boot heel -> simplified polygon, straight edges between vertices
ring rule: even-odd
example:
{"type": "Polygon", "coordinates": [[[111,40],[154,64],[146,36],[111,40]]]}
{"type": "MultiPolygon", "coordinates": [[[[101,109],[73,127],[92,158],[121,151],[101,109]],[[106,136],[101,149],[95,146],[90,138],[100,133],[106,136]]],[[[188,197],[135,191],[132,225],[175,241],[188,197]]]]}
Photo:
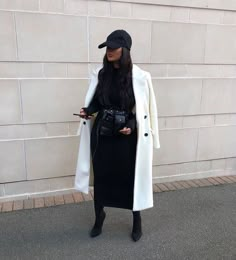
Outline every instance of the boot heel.
{"type": "Polygon", "coordinates": [[[133,212],[133,227],[132,231],[131,236],[133,240],[134,241],[136,242],[141,238],[142,234],[142,230],[141,217],[140,212],[133,212]]]}
{"type": "Polygon", "coordinates": [[[101,214],[100,218],[98,219],[96,219],[95,223],[91,231],[90,232],[90,237],[95,237],[101,234],[102,233],[102,229],[103,223],[105,219],[106,215],[107,214],[103,211],[101,214]]]}

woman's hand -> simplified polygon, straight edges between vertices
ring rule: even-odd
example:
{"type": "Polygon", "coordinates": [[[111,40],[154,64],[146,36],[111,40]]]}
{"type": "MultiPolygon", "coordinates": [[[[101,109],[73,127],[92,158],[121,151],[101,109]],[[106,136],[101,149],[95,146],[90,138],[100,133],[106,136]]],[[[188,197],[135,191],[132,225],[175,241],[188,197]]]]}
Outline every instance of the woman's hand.
{"type": "Polygon", "coordinates": [[[127,135],[131,134],[131,128],[130,128],[125,127],[119,131],[121,133],[125,135],[127,135]]]}
{"type": "Polygon", "coordinates": [[[93,116],[88,116],[84,110],[85,109],[81,108],[80,113],[80,117],[84,119],[91,119],[92,117],[93,116]]]}

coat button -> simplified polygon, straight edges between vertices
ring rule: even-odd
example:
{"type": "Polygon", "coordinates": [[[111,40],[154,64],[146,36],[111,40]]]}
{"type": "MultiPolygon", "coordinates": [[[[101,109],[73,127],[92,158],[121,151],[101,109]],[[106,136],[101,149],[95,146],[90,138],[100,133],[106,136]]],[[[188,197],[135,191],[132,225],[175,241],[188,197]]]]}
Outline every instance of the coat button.
{"type": "Polygon", "coordinates": [[[144,118],[145,120],[147,117],[147,115],[145,115],[144,118]]]}
{"type": "Polygon", "coordinates": [[[147,137],[148,135],[148,133],[145,133],[144,136],[147,137]]]}
{"type": "Polygon", "coordinates": [[[83,124],[86,125],[86,122],[84,120],[83,124]]]}

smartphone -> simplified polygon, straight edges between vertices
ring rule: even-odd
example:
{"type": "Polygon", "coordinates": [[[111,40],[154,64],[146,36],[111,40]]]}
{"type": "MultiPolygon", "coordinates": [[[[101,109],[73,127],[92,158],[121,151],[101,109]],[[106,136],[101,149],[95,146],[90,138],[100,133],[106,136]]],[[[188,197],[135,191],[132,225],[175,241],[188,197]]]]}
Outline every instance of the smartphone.
{"type": "MultiPolygon", "coordinates": [[[[83,117],[85,117],[85,115],[73,113],[73,115],[83,117]]],[[[88,115],[92,117],[94,116],[92,115],[88,115]]],[[[87,117],[88,117],[88,116],[87,115],[87,117]]]]}

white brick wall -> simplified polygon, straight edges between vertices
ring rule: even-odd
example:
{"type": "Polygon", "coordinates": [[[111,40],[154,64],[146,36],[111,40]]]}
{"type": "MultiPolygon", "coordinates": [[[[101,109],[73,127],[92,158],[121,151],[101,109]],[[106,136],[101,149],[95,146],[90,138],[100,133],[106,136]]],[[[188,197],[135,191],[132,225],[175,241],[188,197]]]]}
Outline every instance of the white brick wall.
{"type": "Polygon", "coordinates": [[[193,1],[181,0],[114,0],[108,1],[88,0],[0,0],[0,173],[0,198],[11,196],[37,196],[41,193],[59,192],[73,187],[79,139],[76,135],[80,119],[71,115],[78,111],[83,104],[91,69],[99,65],[102,61],[105,49],[99,50],[97,47],[113,29],[123,28],[129,31],[133,38],[132,57],[134,62],[152,74],[158,107],[161,149],[154,151],[153,170],[153,177],[156,182],[232,174],[236,174],[236,93],[235,89],[236,79],[236,1],[210,0],[193,1]]]}

